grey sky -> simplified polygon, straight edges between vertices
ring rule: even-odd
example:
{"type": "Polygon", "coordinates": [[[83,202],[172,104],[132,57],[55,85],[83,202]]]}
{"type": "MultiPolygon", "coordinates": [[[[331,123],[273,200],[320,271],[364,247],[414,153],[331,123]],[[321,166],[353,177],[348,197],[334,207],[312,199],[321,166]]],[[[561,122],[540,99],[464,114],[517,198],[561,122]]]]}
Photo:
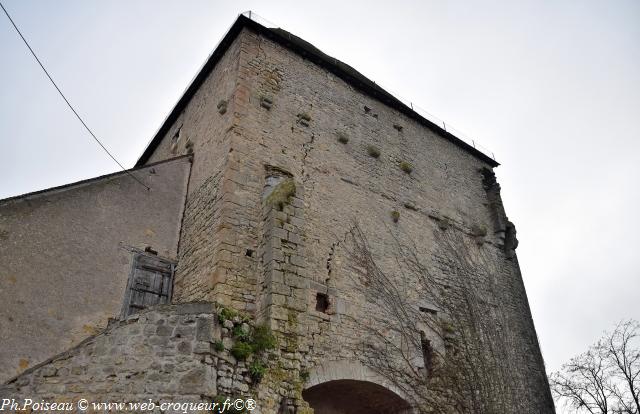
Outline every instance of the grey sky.
{"type": "MultiPolygon", "coordinates": [[[[2,0],[57,82],[94,131],[125,166],[131,167],[196,72],[239,13],[250,9],[351,65],[392,92],[409,99],[492,149],[501,165],[497,170],[508,215],[516,225],[521,243],[518,252],[543,353],[550,371],[584,348],[620,318],[640,318],[640,215],[640,1],[554,1],[486,2],[430,1],[358,2],[159,1],[65,2],[2,0]]],[[[93,142],[53,89],[4,16],[0,17],[0,199],[118,170],[117,166],[93,142]]]]}

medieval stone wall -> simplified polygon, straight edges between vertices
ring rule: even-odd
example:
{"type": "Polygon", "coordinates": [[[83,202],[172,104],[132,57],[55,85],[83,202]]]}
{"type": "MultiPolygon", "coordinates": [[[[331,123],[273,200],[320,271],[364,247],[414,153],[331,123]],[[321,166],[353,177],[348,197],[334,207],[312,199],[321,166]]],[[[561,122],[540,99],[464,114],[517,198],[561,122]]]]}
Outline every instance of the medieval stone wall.
{"type": "MultiPolygon", "coordinates": [[[[242,48],[240,40],[236,39],[204,82],[151,156],[150,161],[169,157],[176,153],[192,153],[194,159],[185,211],[174,295],[176,301],[215,300],[221,303],[230,304],[234,301],[246,304],[247,310],[251,310],[254,303],[253,291],[255,284],[247,281],[250,271],[242,279],[234,275],[231,257],[240,254],[236,239],[243,236],[232,231],[230,221],[248,228],[257,223],[245,219],[240,223],[237,218],[244,212],[238,206],[237,196],[233,187],[233,180],[227,175],[235,169],[230,159],[233,150],[230,141],[238,124],[237,104],[245,98],[237,86],[238,70],[238,58],[242,48]]],[[[235,177],[246,182],[252,177],[235,177]]]]}
{"type": "MultiPolygon", "coordinates": [[[[119,321],[113,320],[105,330],[87,339],[75,347],[25,372],[0,388],[2,398],[13,399],[22,404],[26,397],[34,401],[63,402],[76,402],[82,398],[92,403],[134,403],[151,402],[156,404],[156,409],[144,412],[184,413],[179,406],[171,409],[160,410],[161,403],[213,402],[222,399],[249,396],[251,381],[246,362],[236,360],[229,352],[233,342],[231,330],[219,324],[218,309],[211,303],[202,302],[158,306],[119,321]],[[215,343],[226,344],[217,350],[215,343]]],[[[121,412],[135,410],[93,409],[91,405],[88,412],[121,412]]]]}
{"type": "Polygon", "coordinates": [[[135,251],[150,247],[163,257],[176,261],[181,221],[191,160],[184,157],[135,170],[133,174],[152,189],[147,190],[126,174],[122,173],[8,200],[0,201],[0,382],[72,346],[106,326],[107,320],[120,314],[135,251]]]}
{"type": "Polygon", "coordinates": [[[368,381],[384,388],[405,402],[414,403],[411,389],[404,389],[361,357],[368,346],[398,346],[413,370],[428,375],[424,339],[445,354],[448,341],[426,328],[409,340],[393,330],[394,325],[440,312],[446,321],[447,311],[431,304],[434,297],[421,272],[433,274],[458,298],[462,289],[473,295],[473,319],[460,330],[478,332],[485,343],[466,344],[499,375],[494,379],[511,412],[554,412],[516,255],[515,227],[507,219],[490,165],[443,137],[437,127],[428,127],[371,98],[323,68],[264,36],[243,28],[150,156],[150,163],[190,153],[191,169],[186,159],[142,168],[136,173],[154,188],[146,194],[123,175],[92,184],[0,204],[0,258],[10,266],[2,269],[2,333],[11,332],[0,353],[13,370],[23,349],[36,363],[92,334],[120,310],[130,260],[117,246],[142,249],[148,245],[170,259],[178,258],[173,300],[177,305],[155,308],[111,324],[105,331],[18,376],[1,390],[5,396],[69,400],[90,393],[94,399],[131,400],[139,399],[208,401],[223,393],[256,397],[261,413],[308,413],[302,391],[329,381],[368,381]],[[237,361],[230,350],[250,317],[270,327],[278,338],[277,348],[264,360],[237,361]],[[358,233],[366,239],[366,248],[407,313],[390,314],[381,292],[355,256],[358,233]],[[227,322],[208,301],[243,312],[243,318],[227,322]],[[458,250],[446,246],[447,234],[459,241],[458,250]],[[53,295],[49,308],[37,306],[44,295],[53,295]]]}
{"type": "MultiPolygon", "coordinates": [[[[487,249],[494,249],[496,272],[495,289],[485,293],[506,325],[503,332],[512,332],[501,346],[518,350],[504,363],[519,368],[513,371],[519,385],[515,409],[548,409],[551,403],[541,358],[520,275],[514,262],[502,263],[506,258],[502,250],[505,229],[495,223],[496,212],[487,195],[481,171],[490,167],[429,129],[366,96],[319,67],[266,38],[245,31],[242,35],[238,87],[249,92],[249,99],[236,106],[240,121],[230,144],[234,151],[230,156],[237,168],[228,176],[262,177],[263,186],[234,185],[244,212],[261,224],[249,229],[229,223],[236,233],[261,240],[258,269],[261,285],[258,309],[287,340],[289,347],[283,347],[283,358],[302,373],[325,361],[352,360],[357,356],[360,340],[343,317],[348,316],[366,324],[377,311],[376,304],[366,301],[365,289],[350,271],[344,240],[356,221],[369,240],[371,250],[384,270],[398,278],[397,282],[407,293],[406,301],[417,308],[423,298],[412,276],[396,272],[399,252],[393,238],[408,240],[416,245],[421,256],[428,264],[436,249],[435,233],[441,231],[440,221],[445,220],[466,237],[473,238],[478,228],[488,230],[484,237],[487,249]],[[283,211],[273,212],[268,200],[273,179],[288,174],[295,180],[297,191],[283,211]],[[317,293],[328,294],[330,306],[326,313],[315,310],[317,293]],[[410,174],[403,170],[403,162],[412,166],[410,174]]],[[[296,380],[292,377],[288,384],[279,384],[281,394],[294,391],[296,380]]]]}
{"type": "MultiPolygon", "coordinates": [[[[362,339],[347,320],[373,325],[383,316],[350,261],[348,237],[355,224],[366,236],[377,263],[406,294],[406,305],[415,308],[422,305],[426,294],[413,275],[399,271],[398,259],[403,257],[402,244],[412,246],[428,266],[445,278],[475,277],[458,271],[438,245],[438,235],[445,231],[457,232],[471,242],[470,254],[492,257],[493,276],[473,281],[487,314],[479,315],[478,325],[495,327],[495,337],[502,340],[491,349],[493,359],[513,368],[507,378],[515,384],[506,398],[512,399],[514,412],[553,412],[552,403],[522,281],[514,254],[515,238],[499,199],[499,186],[490,183],[490,166],[423,125],[369,97],[322,68],[262,36],[244,29],[174,126],[193,142],[194,164],[180,248],[176,300],[210,299],[244,310],[269,323],[281,338],[278,363],[267,372],[259,393],[272,410],[283,397],[299,398],[307,373],[324,364],[357,359],[362,339]],[[284,205],[274,205],[272,196],[289,179],[295,184],[295,194],[287,194],[284,205]],[[328,298],[328,308],[316,310],[318,293],[328,298]]],[[[175,133],[169,133],[152,158],[165,156],[175,133]]],[[[414,359],[417,367],[424,363],[419,357],[414,359]]]]}

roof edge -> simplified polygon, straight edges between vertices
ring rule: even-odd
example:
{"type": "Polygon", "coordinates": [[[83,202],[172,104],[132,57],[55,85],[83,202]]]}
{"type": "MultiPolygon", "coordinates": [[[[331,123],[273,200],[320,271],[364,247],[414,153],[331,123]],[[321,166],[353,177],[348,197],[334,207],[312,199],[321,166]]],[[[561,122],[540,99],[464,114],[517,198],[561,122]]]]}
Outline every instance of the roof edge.
{"type": "Polygon", "coordinates": [[[282,30],[275,31],[241,14],[231,27],[207,60],[167,117],[136,163],[136,167],[142,166],[150,157],[165,135],[199,88],[235,39],[242,29],[246,27],[266,37],[287,48],[303,58],[311,61],[329,71],[366,95],[400,112],[437,133],[447,140],[493,167],[500,165],[497,161],[440,126],[421,115],[397,98],[360,73],[354,70],[360,77],[355,76],[347,71],[342,67],[347,65],[317,50],[306,49],[282,34],[289,33],[282,30]]]}
{"type": "Polygon", "coordinates": [[[182,155],[133,168],[103,175],[82,180],[57,186],[35,191],[5,198],[0,200],[0,205],[4,204],[5,202],[16,201],[34,196],[42,195],[49,192],[71,189],[73,187],[89,184],[121,175],[123,175],[149,168],[157,165],[176,161],[187,158],[192,158],[191,154],[182,155]]]}
{"type": "Polygon", "coordinates": [[[143,165],[147,162],[162,139],[177,119],[182,111],[188,104],[199,88],[224,55],[231,44],[235,39],[247,22],[251,20],[241,14],[239,16],[207,59],[166,118],[163,123],[147,146],[135,165],[135,167],[139,167],[143,165]]]}

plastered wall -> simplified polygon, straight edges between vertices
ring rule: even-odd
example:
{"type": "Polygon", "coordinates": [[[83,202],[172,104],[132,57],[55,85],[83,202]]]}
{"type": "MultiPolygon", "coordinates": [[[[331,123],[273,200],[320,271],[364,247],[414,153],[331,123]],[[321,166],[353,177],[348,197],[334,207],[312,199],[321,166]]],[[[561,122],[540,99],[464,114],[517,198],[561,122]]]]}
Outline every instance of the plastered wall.
{"type": "Polygon", "coordinates": [[[135,249],[140,250],[150,247],[163,257],[176,261],[181,221],[190,166],[189,157],[182,158],[145,167],[131,172],[152,190],[147,190],[126,174],[121,173],[0,202],[0,380],[5,380],[42,361],[73,346],[106,326],[108,318],[119,317],[135,249]]]}

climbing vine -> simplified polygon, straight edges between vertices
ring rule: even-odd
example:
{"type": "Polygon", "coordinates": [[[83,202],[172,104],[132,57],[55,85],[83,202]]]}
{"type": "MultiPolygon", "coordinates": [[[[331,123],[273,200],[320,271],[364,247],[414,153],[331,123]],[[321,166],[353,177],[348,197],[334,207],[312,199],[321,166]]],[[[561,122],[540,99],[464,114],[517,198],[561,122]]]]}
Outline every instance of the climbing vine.
{"type": "Polygon", "coordinates": [[[455,414],[516,412],[519,405],[511,368],[501,361],[511,360],[508,355],[497,356],[497,352],[509,351],[505,345],[504,317],[496,313],[486,298],[500,296],[492,290],[492,278],[496,271],[491,253],[466,240],[463,234],[454,230],[436,230],[437,251],[435,255],[438,270],[423,262],[424,256],[412,241],[401,241],[395,232],[390,232],[395,243],[397,274],[384,270],[372,252],[366,237],[356,224],[351,233],[348,250],[357,270],[355,275],[360,285],[365,286],[367,298],[375,303],[378,310],[371,323],[363,324],[353,319],[353,326],[361,338],[359,357],[363,363],[385,378],[412,399],[411,403],[421,412],[455,414]],[[406,295],[411,289],[419,291],[421,297],[428,298],[430,306],[416,306],[408,301],[406,295]],[[400,283],[408,277],[414,285],[410,288],[400,283]],[[416,363],[417,358],[421,359],[421,364],[416,363]]]}

